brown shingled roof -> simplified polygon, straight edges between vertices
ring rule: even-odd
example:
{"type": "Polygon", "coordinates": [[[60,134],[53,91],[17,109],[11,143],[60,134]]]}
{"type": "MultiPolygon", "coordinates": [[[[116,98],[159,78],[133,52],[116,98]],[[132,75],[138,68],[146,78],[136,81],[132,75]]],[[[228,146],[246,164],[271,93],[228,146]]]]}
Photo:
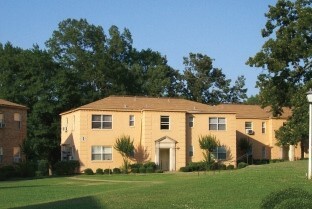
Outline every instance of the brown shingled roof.
{"type": "MultiPolygon", "coordinates": [[[[254,105],[236,104],[222,104],[215,106],[217,111],[232,111],[237,113],[236,117],[239,118],[271,118],[273,117],[272,112],[271,112],[269,107],[263,108],[262,109],[260,105],[254,105]]],[[[287,118],[291,116],[291,110],[288,108],[283,108],[283,112],[280,118],[287,118]]]]}
{"type": "MultiPolygon", "coordinates": [[[[77,110],[105,110],[128,111],[140,111],[144,110],[167,111],[182,111],[192,113],[229,113],[236,114],[237,118],[268,118],[272,117],[272,113],[270,112],[268,108],[264,109],[257,105],[228,104],[224,104],[213,106],[208,105],[184,99],[174,98],[169,98],[163,97],[159,98],[145,97],[123,96],[110,96],[105,98],[88,104],[67,112],[62,113],[61,115],[77,110]]],[[[286,119],[291,113],[289,109],[285,109],[284,114],[281,116],[286,119]]]]}
{"type": "Polygon", "coordinates": [[[16,108],[29,109],[27,107],[22,105],[7,101],[8,100],[0,99],[0,106],[15,107],[16,108]]]}

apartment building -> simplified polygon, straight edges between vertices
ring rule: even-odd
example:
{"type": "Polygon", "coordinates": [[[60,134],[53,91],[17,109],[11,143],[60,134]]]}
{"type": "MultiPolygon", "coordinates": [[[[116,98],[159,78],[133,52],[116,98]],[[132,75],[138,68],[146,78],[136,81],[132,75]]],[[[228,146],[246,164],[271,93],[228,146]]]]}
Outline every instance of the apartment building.
{"type": "Polygon", "coordinates": [[[26,138],[27,130],[27,107],[15,103],[0,99],[0,166],[2,166],[20,162],[22,158],[22,155],[20,146],[26,138]]]}

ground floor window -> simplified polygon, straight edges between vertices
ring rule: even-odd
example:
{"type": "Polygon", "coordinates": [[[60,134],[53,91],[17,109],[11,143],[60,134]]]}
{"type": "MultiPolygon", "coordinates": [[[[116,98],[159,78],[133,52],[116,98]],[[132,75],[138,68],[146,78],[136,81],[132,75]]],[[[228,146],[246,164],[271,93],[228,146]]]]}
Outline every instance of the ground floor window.
{"type": "Polygon", "coordinates": [[[112,147],[106,146],[92,146],[92,150],[91,159],[94,160],[112,160],[112,147]]]}
{"type": "Polygon", "coordinates": [[[214,159],[219,160],[226,160],[226,150],[224,146],[219,146],[221,147],[218,147],[211,153],[214,159]]]}
{"type": "Polygon", "coordinates": [[[19,163],[21,160],[21,152],[20,147],[13,147],[13,162],[15,163],[19,163]]]}
{"type": "Polygon", "coordinates": [[[4,148],[0,147],[0,163],[4,162],[3,161],[3,149],[4,148]]]}

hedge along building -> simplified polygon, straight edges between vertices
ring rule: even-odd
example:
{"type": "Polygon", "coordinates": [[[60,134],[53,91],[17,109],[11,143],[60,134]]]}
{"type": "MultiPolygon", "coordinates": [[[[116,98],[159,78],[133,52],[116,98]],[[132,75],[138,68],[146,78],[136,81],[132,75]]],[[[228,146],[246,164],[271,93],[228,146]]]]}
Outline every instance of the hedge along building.
{"type": "MultiPolygon", "coordinates": [[[[134,142],[135,149],[140,151],[133,157],[138,160],[152,161],[156,163],[160,169],[173,171],[185,166],[190,162],[197,162],[203,160],[203,155],[199,145],[199,137],[206,135],[213,135],[219,140],[221,146],[217,148],[213,154],[217,160],[221,160],[226,164],[236,164],[237,157],[237,143],[242,127],[241,123],[243,123],[237,112],[240,108],[232,109],[227,107],[239,107],[234,105],[224,106],[211,106],[183,99],[163,98],[135,97],[123,97],[111,96],[80,107],[61,114],[61,124],[62,128],[61,137],[61,145],[62,149],[61,156],[62,160],[67,160],[71,159],[80,161],[81,169],[90,168],[94,170],[98,168],[110,168],[121,167],[123,162],[121,156],[114,148],[115,143],[117,138],[125,135],[130,137],[134,142]]],[[[259,136],[259,141],[266,141],[263,144],[267,145],[273,135],[259,136]]],[[[276,128],[273,123],[267,122],[267,129],[271,129],[276,128]]],[[[258,157],[258,151],[259,147],[255,144],[253,151],[258,157]]],[[[271,154],[265,157],[276,157],[271,154]]],[[[249,119],[254,121],[254,117],[249,119]]],[[[269,121],[269,117],[265,120],[269,121]]],[[[284,121],[287,119],[280,119],[284,121]]]]}

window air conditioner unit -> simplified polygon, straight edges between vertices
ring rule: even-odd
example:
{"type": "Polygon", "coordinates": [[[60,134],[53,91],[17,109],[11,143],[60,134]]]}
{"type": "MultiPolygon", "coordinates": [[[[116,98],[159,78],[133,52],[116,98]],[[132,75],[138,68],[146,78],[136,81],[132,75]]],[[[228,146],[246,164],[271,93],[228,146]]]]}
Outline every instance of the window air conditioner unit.
{"type": "Polygon", "coordinates": [[[248,130],[247,131],[248,136],[249,135],[253,135],[254,133],[254,131],[250,129],[248,130]]]}

